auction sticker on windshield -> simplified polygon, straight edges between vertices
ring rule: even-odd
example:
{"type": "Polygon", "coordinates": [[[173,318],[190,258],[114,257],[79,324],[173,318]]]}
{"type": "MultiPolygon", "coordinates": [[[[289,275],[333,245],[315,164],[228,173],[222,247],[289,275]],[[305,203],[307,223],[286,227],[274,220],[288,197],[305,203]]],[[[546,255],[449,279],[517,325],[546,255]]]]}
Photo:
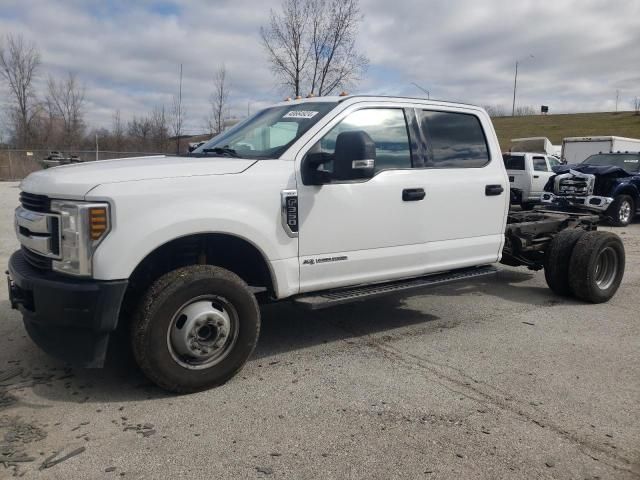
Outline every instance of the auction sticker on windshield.
{"type": "Polygon", "coordinates": [[[312,118],[320,112],[314,111],[305,111],[299,110],[301,111],[290,111],[282,117],[285,118],[303,118],[307,119],[312,118]]]}

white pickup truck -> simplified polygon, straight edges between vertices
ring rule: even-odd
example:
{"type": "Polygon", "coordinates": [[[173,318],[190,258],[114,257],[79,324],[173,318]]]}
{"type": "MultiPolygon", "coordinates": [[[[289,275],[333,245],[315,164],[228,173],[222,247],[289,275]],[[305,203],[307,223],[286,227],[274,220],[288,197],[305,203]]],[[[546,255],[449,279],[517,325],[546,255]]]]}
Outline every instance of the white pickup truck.
{"type": "Polygon", "coordinates": [[[57,357],[85,367],[102,367],[112,333],[120,328],[128,334],[138,366],[158,386],[176,392],[194,392],[223,383],[239,371],[255,347],[260,331],[260,303],[288,300],[311,309],[495,273],[496,262],[542,269],[553,292],[593,302],[605,302],[615,294],[624,273],[624,248],[617,235],[596,231],[597,216],[551,212],[509,212],[508,179],[492,123],[483,108],[421,99],[351,96],[306,99],[281,103],[265,109],[209,141],[185,157],[162,156],[104,161],[55,168],[30,174],[21,184],[20,203],[15,213],[15,228],[22,248],[10,258],[8,277],[11,304],[21,311],[27,332],[42,349],[57,357]]]}
{"type": "Polygon", "coordinates": [[[503,154],[503,159],[510,183],[512,189],[516,189],[518,193],[518,198],[516,203],[520,203],[522,209],[527,210],[533,208],[535,204],[541,203],[541,199],[544,192],[544,188],[551,176],[555,175],[552,168],[560,164],[559,160],[553,156],[536,153],[513,152],[503,154]]]}

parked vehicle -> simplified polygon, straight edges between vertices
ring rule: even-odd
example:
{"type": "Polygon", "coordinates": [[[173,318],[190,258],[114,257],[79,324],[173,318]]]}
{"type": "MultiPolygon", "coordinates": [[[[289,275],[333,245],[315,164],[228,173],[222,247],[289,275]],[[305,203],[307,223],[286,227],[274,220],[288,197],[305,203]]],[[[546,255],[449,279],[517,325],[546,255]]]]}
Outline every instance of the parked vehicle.
{"type": "Polygon", "coordinates": [[[78,155],[69,155],[65,156],[62,152],[56,151],[51,151],[47,157],[42,161],[44,168],[49,168],[62,165],[66,165],[72,163],[78,163],[82,162],[78,155]]]}
{"type": "Polygon", "coordinates": [[[631,222],[636,214],[640,212],[640,153],[609,153],[592,155],[581,164],[577,165],[562,166],[555,168],[555,174],[545,187],[546,193],[541,197],[544,203],[551,204],[564,208],[574,208],[601,213],[615,226],[626,226],[631,222]]]}
{"type": "Polygon", "coordinates": [[[519,203],[522,209],[527,210],[531,209],[537,204],[541,203],[541,197],[544,192],[544,188],[550,177],[554,175],[552,168],[560,164],[558,159],[550,155],[546,155],[521,152],[503,153],[503,159],[510,183],[512,189],[516,189],[516,199],[515,203],[519,203]],[[521,196],[518,202],[517,195],[521,196]]]}
{"type": "Polygon", "coordinates": [[[573,213],[509,212],[508,179],[490,117],[479,107],[420,99],[355,96],[315,98],[277,104],[260,112],[199,147],[190,157],[157,157],[93,162],[33,173],[24,180],[15,219],[21,249],[11,256],[9,267],[9,294],[12,306],[21,310],[28,334],[43,349],[74,364],[102,366],[111,334],[119,327],[128,334],[137,364],[154,383],[175,392],[194,392],[223,383],[237,373],[255,348],[260,329],[260,303],[288,300],[300,306],[313,309],[492,274],[498,261],[542,270],[552,291],[591,302],[606,302],[616,293],[624,272],[624,248],[617,235],[596,231],[597,215],[573,213]]]}
{"type": "Polygon", "coordinates": [[[577,164],[582,162],[590,156],[599,153],[626,152],[640,152],[640,139],[636,139],[612,136],[598,136],[596,137],[571,137],[563,139],[561,162],[571,164],[577,164]]]}
{"type": "Polygon", "coordinates": [[[527,137],[525,138],[517,138],[511,140],[510,152],[520,152],[537,153],[554,156],[560,159],[562,146],[560,145],[553,145],[547,137],[527,137]]]}

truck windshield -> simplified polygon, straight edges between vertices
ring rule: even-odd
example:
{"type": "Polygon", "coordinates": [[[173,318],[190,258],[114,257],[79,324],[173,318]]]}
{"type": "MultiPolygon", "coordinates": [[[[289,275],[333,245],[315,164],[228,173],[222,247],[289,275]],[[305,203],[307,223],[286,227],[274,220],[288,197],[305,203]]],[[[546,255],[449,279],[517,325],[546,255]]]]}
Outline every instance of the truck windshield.
{"type": "Polygon", "coordinates": [[[335,107],[336,103],[332,102],[306,102],[289,105],[268,108],[259,112],[205,143],[191,153],[195,156],[215,155],[255,159],[273,159],[278,158],[298,139],[322,118],[327,113],[335,107]]]}
{"type": "Polygon", "coordinates": [[[629,172],[638,172],[640,164],[640,153],[638,154],[599,154],[593,155],[584,160],[583,164],[607,166],[613,166],[621,168],[629,172]]]}

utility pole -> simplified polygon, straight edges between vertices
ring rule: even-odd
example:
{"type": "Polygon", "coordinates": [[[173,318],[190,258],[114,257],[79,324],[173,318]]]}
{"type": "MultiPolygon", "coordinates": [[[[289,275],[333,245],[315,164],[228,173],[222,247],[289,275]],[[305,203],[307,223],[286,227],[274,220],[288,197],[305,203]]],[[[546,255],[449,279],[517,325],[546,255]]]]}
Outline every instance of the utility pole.
{"type": "Polygon", "coordinates": [[[513,94],[512,113],[512,117],[515,116],[516,93],[517,89],[517,83],[518,67],[519,63],[517,60],[515,63],[515,68],[514,85],[513,94]]]}
{"type": "Polygon", "coordinates": [[[98,135],[96,131],[95,136],[96,153],[96,157],[95,160],[98,161],[99,159],[99,152],[98,135]]]}
{"type": "Polygon", "coordinates": [[[426,93],[427,97],[427,99],[430,99],[430,92],[422,87],[416,83],[415,82],[411,82],[412,86],[413,85],[425,93],[426,93]]]}
{"type": "Polygon", "coordinates": [[[179,127],[176,132],[177,136],[176,143],[176,155],[180,155],[180,139],[182,127],[182,110],[181,106],[182,100],[182,86],[183,68],[183,64],[180,64],[179,90],[178,102],[177,117],[176,121],[178,122],[179,127]]]}
{"type": "MultiPolygon", "coordinates": [[[[516,102],[517,83],[518,71],[520,60],[516,60],[515,65],[514,85],[513,94],[512,112],[512,116],[515,116],[516,102]]],[[[529,59],[530,58],[535,58],[533,54],[529,54],[529,56],[522,61],[529,59]]]]}
{"type": "Polygon", "coordinates": [[[618,88],[616,91],[615,113],[616,112],[617,113],[618,112],[619,98],[620,92],[618,88]]]}

